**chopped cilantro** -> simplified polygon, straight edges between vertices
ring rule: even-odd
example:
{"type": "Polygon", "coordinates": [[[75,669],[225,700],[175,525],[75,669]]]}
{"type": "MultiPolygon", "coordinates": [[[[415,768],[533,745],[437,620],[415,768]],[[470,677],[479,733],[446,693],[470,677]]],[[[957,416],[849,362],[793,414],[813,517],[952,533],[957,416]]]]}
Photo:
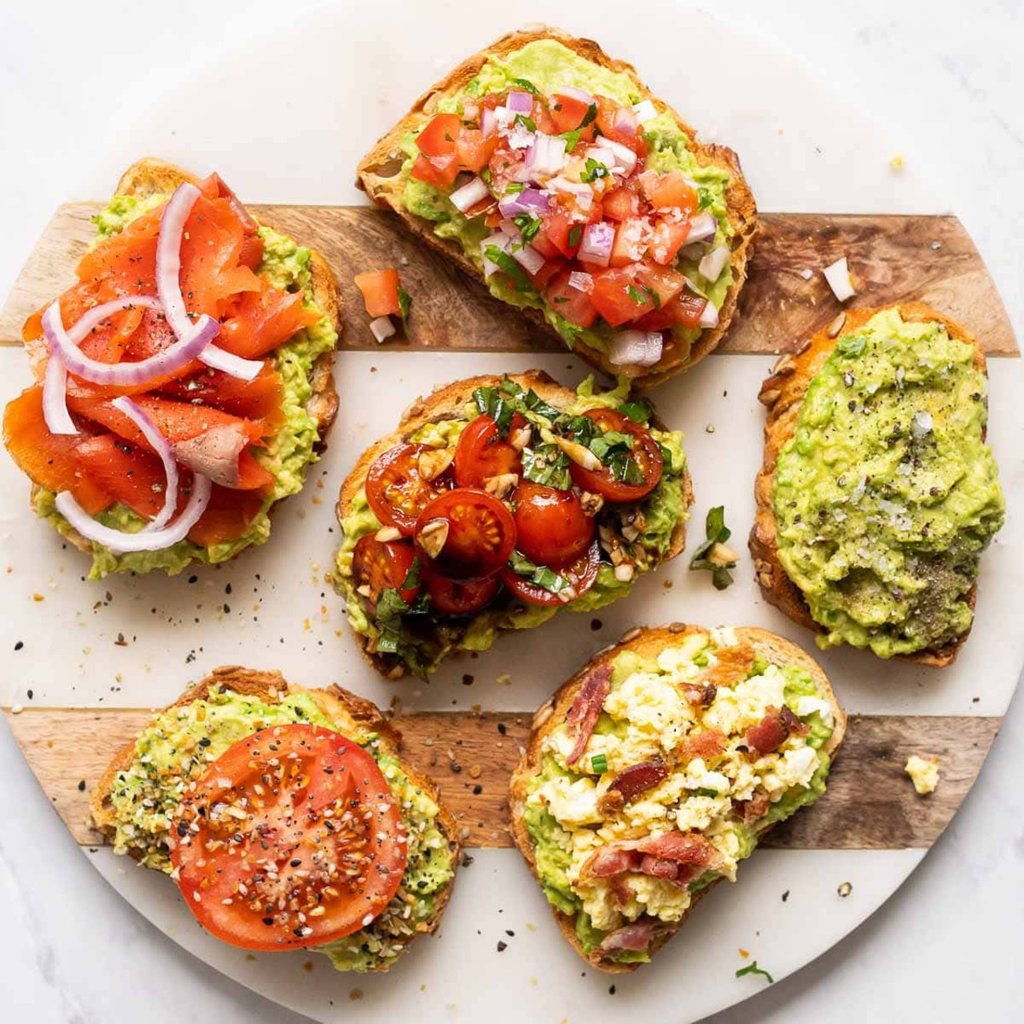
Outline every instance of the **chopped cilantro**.
{"type": "Polygon", "coordinates": [[[628,295],[635,304],[640,305],[644,304],[648,299],[647,290],[641,291],[631,284],[627,288],[628,295]]]}
{"type": "Polygon", "coordinates": [[[398,293],[400,317],[403,325],[403,329],[408,333],[408,320],[412,304],[412,297],[400,284],[398,288],[398,293]]]}
{"type": "Polygon", "coordinates": [[[566,153],[571,154],[578,144],[582,133],[578,130],[571,130],[561,134],[561,138],[565,141],[566,147],[566,153]]]}
{"type": "Polygon", "coordinates": [[[568,234],[568,242],[571,247],[575,247],[580,244],[583,230],[583,225],[577,224],[571,228],[568,234]]]}
{"type": "Polygon", "coordinates": [[[702,186],[698,186],[697,190],[698,200],[698,211],[702,211],[712,206],[714,201],[714,196],[712,192],[709,188],[702,186]]]}
{"type": "Polygon", "coordinates": [[[521,114],[516,114],[515,121],[520,124],[522,124],[529,132],[536,132],[537,128],[536,123],[529,116],[519,113],[521,114]]]}
{"type": "Polygon", "coordinates": [[[585,171],[581,172],[580,178],[583,183],[592,183],[598,179],[607,177],[609,173],[607,166],[592,158],[586,158],[585,171]]]}
{"type": "Polygon", "coordinates": [[[516,182],[512,182],[507,185],[505,189],[505,195],[521,193],[526,187],[524,183],[516,182]]]}
{"type": "MultiPolygon", "coordinates": [[[[730,571],[736,564],[735,560],[723,561],[720,554],[716,557],[715,549],[719,544],[724,546],[732,534],[724,520],[724,506],[715,506],[709,510],[706,519],[706,538],[695,551],[689,566],[690,570],[711,570],[713,583],[717,590],[724,590],[734,581],[730,571]]],[[[724,549],[729,554],[734,554],[728,549],[724,549]]]]}
{"type": "Polygon", "coordinates": [[[520,229],[523,244],[529,244],[537,234],[541,226],[541,219],[529,213],[524,212],[514,216],[513,221],[520,229]]]}
{"type": "Polygon", "coordinates": [[[540,94],[537,88],[528,80],[520,78],[511,78],[511,83],[530,93],[535,96],[540,94]]]}
{"type": "Polygon", "coordinates": [[[495,265],[511,279],[516,290],[521,292],[534,290],[532,284],[523,268],[506,252],[494,245],[487,245],[484,250],[484,256],[495,265]]]}
{"type": "Polygon", "coordinates": [[[769,983],[775,983],[772,975],[766,970],[759,967],[755,959],[749,964],[741,968],[736,970],[735,975],[737,978],[748,975],[760,975],[766,978],[769,983]]]}
{"type": "Polygon", "coordinates": [[[595,103],[590,104],[582,122],[581,123],[580,128],[584,128],[588,126],[596,120],[598,112],[597,104],[595,103]]]}

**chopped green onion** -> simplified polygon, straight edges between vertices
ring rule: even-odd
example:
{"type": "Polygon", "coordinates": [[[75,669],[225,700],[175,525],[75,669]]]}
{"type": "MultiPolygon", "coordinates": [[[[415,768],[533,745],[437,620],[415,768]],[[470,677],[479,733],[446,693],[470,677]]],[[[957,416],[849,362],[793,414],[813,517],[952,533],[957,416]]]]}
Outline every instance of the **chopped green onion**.
{"type": "Polygon", "coordinates": [[[602,754],[592,756],[591,761],[591,766],[594,773],[601,774],[605,773],[608,769],[608,765],[606,755],[602,754]]]}

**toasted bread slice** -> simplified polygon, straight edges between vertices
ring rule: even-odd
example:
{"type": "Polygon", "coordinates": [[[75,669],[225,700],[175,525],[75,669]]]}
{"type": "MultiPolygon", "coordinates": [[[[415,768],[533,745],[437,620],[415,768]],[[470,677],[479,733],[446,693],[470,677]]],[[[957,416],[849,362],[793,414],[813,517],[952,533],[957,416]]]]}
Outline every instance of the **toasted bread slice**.
{"type": "MultiPolygon", "coordinates": [[[[757,581],[766,599],[794,621],[818,633],[827,632],[812,617],[801,591],[788,577],[778,557],[776,523],[772,498],[777,461],[782,449],[793,436],[808,386],[832,353],[839,336],[860,327],[886,307],[847,310],[840,328],[826,327],[807,341],[796,353],[783,355],[760,388],[759,399],[768,411],[764,431],[764,458],[755,483],[756,514],[749,541],[757,581]]],[[[942,323],[950,336],[973,346],[975,368],[986,373],[985,358],[976,338],[962,326],[923,303],[911,302],[895,306],[905,321],[942,323]]],[[[912,655],[901,655],[899,659],[936,667],[946,667],[954,661],[961,645],[967,640],[969,631],[941,648],[923,650],[912,655]]],[[[977,586],[970,590],[968,602],[974,608],[977,586]]]]}
{"type": "MultiPolygon", "coordinates": [[[[187,705],[194,701],[207,698],[211,688],[216,687],[272,704],[293,693],[306,692],[343,734],[352,736],[371,732],[378,733],[381,750],[397,759],[400,755],[401,735],[372,702],[335,685],[322,689],[307,690],[286,681],[280,673],[253,670],[238,666],[221,666],[192,686],[165,710],[187,705]]],[[[91,794],[90,805],[94,823],[105,835],[112,835],[116,827],[116,816],[110,799],[118,774],[130,767],[135,757],[135,742],[134,738],[116,754],[91,794]]],[[[405,761],[400,764],[411,783],[428,795],[438,806],[437,824],[453,854],[453,865],[457,868],[460,851],[456,821],[441,799],[433,780],[405,761]]],[[[453,887],[453,880],[437,895],[435,913],[417,934],[429,934],[436,931],[453,887]]],[[[392,945],[406,946],[415,936],[390,940],[392,945]]],[[[387,970],[394,961],[393,957],[374,969],[387,970]]]]}
{"type": "MultiPolygon", "coordinates": [[[[396,430],[382,438],[364,452],[342,485],[336,507],[339,523],[352,512],[354,502],[364,487],[368,471],[378,456],[406,440],[427,424],[459,416],[477,388],[498,385],[502,378],[494,375],[482,375],[452,383],[414,401],[404,412],[396,430]]],[[[532,370],[507,376],[525,389],[532,389],[544,401],[556,407],[563,407],[577,397],[574,391],[560,384],[543,371],[532,370]]],[[[369,650],[367,637],[357,634],[356,638],[367,660],[376,670],[393,679],[406,674],[403,666],[369,650]]],[[[685,546],[685,521],[681,521],[674,530],[666,561],[681,553],[685,546]]],[[[684,509],[688,509],[694,499],[688,469],[682,479],[684,509]]],[[[652,425],[662,427],[656,420],[652,425]]]]}
{"type": "MultiPolygon", "coordinates": [[[[479,269],[466,257],[458,240],[444,240],[435,235],[431,223],[409,212],[402,201],[404,183],[399,172],[406,156],[401,144],[404,135],[420,129],[433,115],[441,98],[460,93],[489,59],[506,56],[537,40],[550,39],[561,43],[579,56],[609,70],[630,75],[640,95],[652,102],[659,113],[668,112],[690,140],[699,164],[724,167],[731,175],[726,197],[730,222],[733,228],[731,265],[733,282],[720,311],[718,326],[704,331],[686,356],[652,366],[634,378],[637,386],[645,390],[693,366],[718,346],[735,314],[757,225],[756,204],[743,175],[737,155],[725,146],[700,141],[695,130],[667,104],[645,87],[632,64],[609,57],[594,41],[575,37],[552,26],[509,33],[463,62],[417,100],[407,115],[382,137],[358,166],[358,183],[376,204],[393,210],[421,240],[450,259],[477,282],[484,282],[479,269]]],[[[572,349],[584,359],[613,378],[623,370],[609,362],[607,354],[580,341],[572,349]]],[[[562,336],[546,322],[541,311],[524,307],[518,311],[564,344],[562,336]]]]}
{"type": "MultiPolygon", "coordinates": [[[[196,176],[170,163],[151,156],[135,162],[122,174],[115,191],[115,195],[128,195],[143,198],[157,194],[169,194],[184,182],[197,182],[196,176]]],[[[326,447],[326,436],[335,418],[338,407],[338,397],[332,374],[335,350],[322,354],[315,362],[310,375],[311,395],[307,403],[307,411],[316,419],[319,442],[315,450],[321,453],[326,447]]],[[[341,331],[341,311],[339,290],[333,273],[321,254],[312,249],[310,264],[312,293],[317,306],[330,320],[336,332],[341,331]]],[[[61,534],[84,553],[92,553],[93,543],[69,526],[61,534]]],[[[33,484],[30,501],[34,498],[39,488],[33,484]]]]}
{"type": "MultiPolygon", "coordinates": [[[[609,664],[622,652],[629,651],[643,657],[654,658],[660,651],[679,643],[687,634],[709,631],[702,627],[680,624],[664,627],[641,628],[632,631],[618,644],[608,648],[586,664],[535,712],[528,744],[512,774],[510,785],[510,811],[512,836],[534,876],[539,879],[533,840],[526,826],[524,814],[532,780],[541,770],[542,749],[544,741],[565,719],[586,677],[594,668],[609,664]]],[[[833,708],[834,728],[829,741],[822,749],[832,758],[842,742],[846,727],[846,716],[820,666],[796,645],[779,636],[756,627],[735,627],[736,638],[775,663],[798,664],[811,674],[818,689],[833,708]]],[[[587,955],[575,929],[575,918],[552,907],[552,913],[566,940],[592,966],[609,973],[623,973],[635,970],[640,964],[618,962],[602,957],[596,949],[587,955]]],[[[689,907],[681,920],[660,934],[648,951],[652,957],[682,926],[697,904],[721,879],[717,879],[709,885],[694,893],[689,907]]],[[[770,829],[770,825],[757,831],[759,838],[770,829]]]]}

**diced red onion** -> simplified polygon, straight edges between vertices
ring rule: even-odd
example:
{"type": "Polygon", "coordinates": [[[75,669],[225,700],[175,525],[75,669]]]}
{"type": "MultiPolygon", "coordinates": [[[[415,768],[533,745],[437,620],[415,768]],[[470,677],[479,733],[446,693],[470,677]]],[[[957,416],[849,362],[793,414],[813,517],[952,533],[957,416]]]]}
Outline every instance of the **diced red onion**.
{"type": "Polygon", "coordinates": [[[637,116],[632,108],[628,106],[623,106],[618,109],[613,120],[613,128],[617,131],[626,134],[635,135],[638,124],[637,116]]]}
{"type": "Polygon", "coordinates": [[[481,130],[484,138],[488,138],[492,136],[497,129],[497,122],[494,109],[489,107],[484,109],[481,118],[481,130]]]}
{"type": "Polygon", "coordinates": [[[717,223],[715,219],[709,212],[705,211],[695,215],[689,220],[690,230],[686,238],[687,245],[698,242],[705,241],[714,237],[717,230],[717,223]]]}
{"type": "Polygon", "coordinates": [[[129,418],[139,428],[146,440],[160,459],[164,469],[166,480],[163,505],[158,515],[145,527],[145,531],[156,531],[162,529],[174,514],[177,506],[179,475],[176,461],[170,443],[160,432],[153,420],[130,398],[122,396],[112,401],[111,405],[129,418]]]}
{"type": "Polygon", "coordinates": [[[487,249],[492,246],[496,247],[501,250],[507,252],[511,242],[507,235],[500,233],[495,233],[481,241],[481,254],[483,258],[483,263],[485,278],[488,278],[500,270],[499,266],[488,259],[485,254],[487,249]]]}
{"type": "Polygon", "coordinates": [[[507,109],[514,114],[521,114],[528,115],[532,112],[533,100],[531,93],[523,91],[511,91],[508,95],[506,102],[507,109]]]}
{"type": "Polygon", "coordinates": [[[657,116],[657,111],[652,101],[646,98],[633,106],[638,122],[642,124],[652,119],[657,116]]]}
{"type": "Polygon", "coordinates": [[[513,150],[529,150],[535,143],[536,133],[530,131],[525,125],[520,122],[516,122],[508,134],[508,141],[509,147],[513,150]]]}
{"type": "Polygon", "coordinates": [[[587,149],[584,154],[585,159],[594,161],[602,165],[611,170],[616,162],[615,155],[608,146],[608,140],[602,138],[599,143],[592,146],[587,149]]]}
{"type": "Polygon", "coordinates": [[[660,360],[663,349],[663,335],[658,332],[646,332],[635,330],[627,330],[614,333],[609,354],[609,362],[616,365],[653,366],[660,360]]]}
{"type": "Polygon", "coordinates": [[[527,152],[524,167],[524,171],[530,179],[535,179],[539,176],[549,176],[557,174],[566,163],[566,143],[564,139],[558,136],[552,136],[538,132],[535,136],[532,144],[527,152]]]}
{"type": "Polygon", "coordinates": [[[527,188],[518,193],[508,194],[500,200],[498,206],[499,210],[504,217],[513,217],[521,213],[539,214],[547,211],[550,207],[550,197],[536,189],[527,188]]]}
{"type": "Polygon", "coordinates": [[[544,259],[538,251],[529,245],[523,246],[519,244],[510,248],[510,252],[513,258],[531,275],[536,274],[544,264],[544,259]]]}
{"type": "Polygon", "coordinates": [[[474,176],[469,182],[452,192],[449,197],[451,201],[460,212],[464,213],[489,195],[488,185],[478,176],[474,176]]]}
{"type": "Polygon", "coordinates": [[[701,328],[712,328],[718,326],[719,320],[719,310],[709,301],[707,301],[701,314],[700,321],[701,328]]]}
{"type": "Polygon", "coordinates": [[[123,532],[103,525],[89,515],[78,503],[70,492],[64,491],[57,494],[55,504],[58,511],[78,533],[116,553],[162,550],[183,540],[205,511],[210,499],[212,484],[208,477],[196,473],[193,477],[192,493],[181,515],[163,529],[155,530],[143,530],[133,533],[123,532]]]}
{"type": "Polygon", "coordinates": [[[571,86],[565,86],[555,92],[580,100],[588,105],[592,105],[596,102],[593,96],[585,91],[579,88],[571,86]]]}
{"type": "Polygon", "coordinates": [[[594,283],[593,278],[590,274],[579,271],[572,271],[569,276],[568,281],[569,286],[575,289],[588,294],[593,291],[594,283]]]}
{"type": "Polygon", "coordinates": [[[577,257],[582,261],[607,266],[609,262],[615,234],[614,226],[606,222],[600,222],[587,225],[583,233],[582,241],[577,257]]]}
{"type": "Polygon", "coordinates": [[[59,353],[51,350],[47,363],[43,391],[43,413],[46,426],[52,435],[74,435],[79,432],[69,412],[66,401],[67,381],[67,369],[59,353]]]}
{"type": "Polygon", "coordinates": [[[825,269],[823,273],[829,285],[838,301],[844,302],[856,294],[850,276],[847,257],[844,256],[825,269]]]}
{"type": "Polygon", "coordinates": [[[378,344],[382,343],[388,338],[395,334],[395,327],[390,317],[386,315],[373,319],[369,325],[374,337],[378,344]]]}
{"type": "Polygon", "coordinates": [[[731,253],[728,246],[721,245],[716,247],[701,259],[698,269],[701,275],[711,282],[716,281],[729,261],[731,253]]]}
{"type": "Polygon", "coordinates": [[[604,139],[601,145],[611,151],[614,156],[614,160],[610,167],[614,172],[629,176],[635,168],[637,163],[637,155],[632,149],[611,139],[604,139]]]}

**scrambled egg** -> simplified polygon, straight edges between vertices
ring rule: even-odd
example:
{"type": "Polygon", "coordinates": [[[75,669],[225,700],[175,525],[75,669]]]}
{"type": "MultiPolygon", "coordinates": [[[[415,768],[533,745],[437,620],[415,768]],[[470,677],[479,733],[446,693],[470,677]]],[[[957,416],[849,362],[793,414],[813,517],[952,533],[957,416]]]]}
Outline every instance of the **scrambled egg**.
{"type": "Polygon", "coordinates": [[[564,723],[547,736],[544,747],[545,771],[529,798],[556,819],[557,840],[570,855],[566,877],[592,927],[605,932],[646,914],[667,922],[678,922],[691,904],[693,892],[718,876],[735,880],[737,863],[752,851],[761,819],[780,820],[821,792],[829,758],[821,749],[834,726],[832,706],[816,691],[810,674],[798,666],[773,664],[743,645],[732,629],[692,632],[648,661],[628,652],[618,656],[600,718],[580,760],[571,768],[567,762],[575,741],[564,723]],[[701,833],[721,856],[719,866],[687,884],[630,871],[612,879],[592,877],[583,869],[598,848],[676,831],[701,833]],[[762,721],[769,708],[789,707],[805,724],[816,724],[806,735],[792,735],[775,751],[759,758],[749,752],[745,732],[762,721]],[[626,802],[605,798],[624,769],[656,758],[668,765],[669,773],[662,781],[626,802]],[[738,804],[757,799],[765,805],[755,821],[744,823],[738,804]],[[720,754],[699,740],[702,733],[717,729],[725,738],[720,754]],[[714,684],[714,697],[706,706],[694,698],[694,687],[714,684]],[[736,678],[735,661],[746,654],[752,659],[744,678],[736,678]],[[733,660],[718,656],[732,648],[733,660]]]}
{"type": "Polygon", "coordinates": [[[937,757],[933,757],[927,760],[917,755],[913,755],[908,758],[905,768],[905,772],[911,779],[917,793],[923,796],[934,792],[940,780],[937,757]]]}

